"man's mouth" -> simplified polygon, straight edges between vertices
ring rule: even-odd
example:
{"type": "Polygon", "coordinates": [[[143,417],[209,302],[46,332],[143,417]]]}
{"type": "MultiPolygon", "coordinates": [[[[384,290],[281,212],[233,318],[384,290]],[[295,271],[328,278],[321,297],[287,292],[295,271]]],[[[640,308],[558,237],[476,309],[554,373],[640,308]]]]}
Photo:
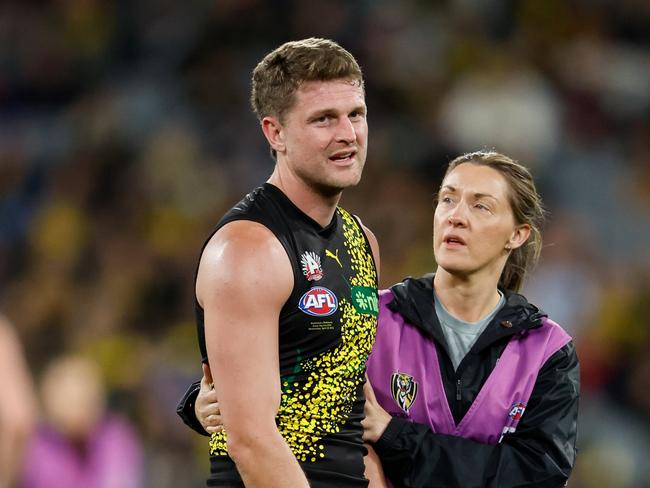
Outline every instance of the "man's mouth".
{"type": "Polygon", "coordinates": [[[329,160],[335,163],[340,164],[344,164],[352,162],[352,161],[356,155],[357,151],[352,150],[354,151],[339,152],[329,157],[329,160]]]}

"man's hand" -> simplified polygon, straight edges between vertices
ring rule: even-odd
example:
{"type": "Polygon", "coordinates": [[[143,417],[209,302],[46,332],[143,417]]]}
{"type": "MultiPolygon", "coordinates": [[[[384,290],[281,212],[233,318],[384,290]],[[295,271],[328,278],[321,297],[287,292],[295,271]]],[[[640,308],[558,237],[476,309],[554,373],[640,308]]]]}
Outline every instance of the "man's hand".
{"type": "Polygon", "coordinates": [[[364,429],[363,436],[363,441],[373,443],[377,442],[385,430],[392,418],[378,403],[371,385],[366,375],[366,382],[364,386],[364,392],[366,399],[364,408],[365,418],[361,423],[364,429]]]}
{"type": "Polygon", "coordinates": [[[223,428],[223,424],[216,391],[213,384],[209,365],[203,363],[203,375],[199,392],[195,404],[195,414],[197,419],[206,431],[211,434],[216,432],[220,432],[223,428]]]}

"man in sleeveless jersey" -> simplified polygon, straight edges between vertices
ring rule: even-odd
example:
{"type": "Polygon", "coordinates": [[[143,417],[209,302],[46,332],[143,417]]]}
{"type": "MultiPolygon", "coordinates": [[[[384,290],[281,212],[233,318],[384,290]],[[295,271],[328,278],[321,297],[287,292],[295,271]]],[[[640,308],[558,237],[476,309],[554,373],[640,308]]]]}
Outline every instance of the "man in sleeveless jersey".
{"type": "Polygon", "coordinates": [[[332,41],[315,38],[286,43],[267,55],[253,71],[251,102],[277,164],[265,185],[254,190],[221,219],[202,251],[196,279],[196,303],[199,338],[206,376],[211,377],[217,390],[224,429],[210,439],[211,473],[207,486],[287,487],[368,486],[364,476],[362,432],[364,367],[375,339],[377,308],[376,238],[354,217],[337,206],[343,189],[358,184],[366,158],[367,142],[366,106],[361,70],[351,54],[332,41]]]}

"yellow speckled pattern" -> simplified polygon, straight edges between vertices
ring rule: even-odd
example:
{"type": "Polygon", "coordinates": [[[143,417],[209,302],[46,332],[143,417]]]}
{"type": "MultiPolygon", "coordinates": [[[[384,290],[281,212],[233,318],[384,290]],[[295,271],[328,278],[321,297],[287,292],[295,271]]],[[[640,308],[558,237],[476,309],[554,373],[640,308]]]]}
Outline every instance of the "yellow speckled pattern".
{"type": "MultiPolygon", "coordinates": [[[[339,432],[351,413],[361,384],[364,378],[365,364],[374,343],[377,323],[376,316],[358,313],[348,295],[339,297],[339,308],[341,315],[341,341],[336,347],[326,352],[302,361],[301,368],[306,378],[299,382],[291,382],[283,377],[281,403],[276,419],[280,431],[298,460],[304,462],[313,462],[327,456],[326,448],[320,441],[327,435],[339,432]]],[[[349,285],[377,288],[377,276],[372,255],[367,249],[365,237],[354,217],[340,207],[338,211],[343,221],[344,244],[351,264],[349,285]]],[[[226,455],[226,433],[213,433],[210,443],[210,453],[214,455],[226,455]]]]}

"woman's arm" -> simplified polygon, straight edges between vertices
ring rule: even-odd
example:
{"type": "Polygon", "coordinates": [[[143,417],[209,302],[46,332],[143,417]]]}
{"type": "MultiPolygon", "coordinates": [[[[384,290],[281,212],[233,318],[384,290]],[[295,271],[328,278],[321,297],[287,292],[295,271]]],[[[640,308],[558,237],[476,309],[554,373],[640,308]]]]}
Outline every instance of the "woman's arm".
{"type": "Polygon", "coordinates": [[[412,487],[487,487],[494,488],[507,486],[548,488],[563,487],[574,465],[579,391],[579,364],[572,341],[552,356],[540,371],[525,412],[515,432],[504,436],[502,442],[496,445],[488,445],[458,437],[433,433],[428,426],[393,417],[374,444],[387,477],[397,486],[412,487]]]}
{"type": "MultiPolygon", "coordinates": [[[[216,432],[223,428],[216,391],[210,387],[209,382],[206,377],[210,370],[204,367],[204,375],[200,383],[196,382],[192,384],[177,407],[177,411],[186,424],[202,435],[206,435],[210,432],[216,432]]],[[[371,445],[365,443],[368,453],[364,458],[365,470],[364,474],[369,481],[369,488],[387,488],[386,480],[379,457],[371,445]]],[[[366,380],[365,392],[368,401],[368,394],[373,405],[378,405],[371,388],[366,380]]],[[[386,414],[390,420],[390,415],[386,414]]],[[[368,407],[365,412],[368,413],[368,407]]]]}
{"type": "Polygon", "coordinates": [[[387,488],[386,480],[380,460],[373,447],[365,443],[368,453],[364,458],[365,470],[364,475],[369,480],[369,484],[368,488],[387,488]]]}
{"type": "Polygon", "coordinates": [[[202,364],[203,375],[200,381],[192,383],[179,402],[176,411],[185,424],[201,435],[208,436],[215,432],[221,431],[223,427],[217,395],[214,386],[209,365],[202,364]]]}

